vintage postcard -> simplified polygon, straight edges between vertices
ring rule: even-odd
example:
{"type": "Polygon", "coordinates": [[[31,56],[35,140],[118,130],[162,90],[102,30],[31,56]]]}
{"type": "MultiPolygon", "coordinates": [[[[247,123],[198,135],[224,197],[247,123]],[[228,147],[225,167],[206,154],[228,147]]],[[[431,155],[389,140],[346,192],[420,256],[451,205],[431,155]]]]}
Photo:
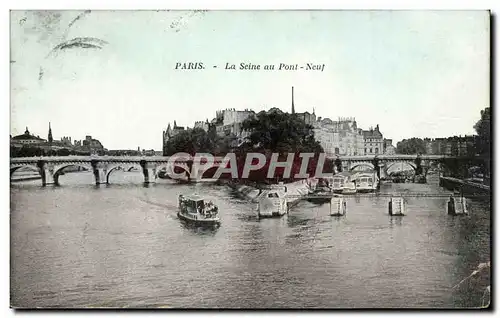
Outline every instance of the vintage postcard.
{"type": "Polygon", "coordinates": [[[245,309],[490,308],[491,283],[490,274],[491,232],[490,11],[206,11],[114,11],[96,10],[66,11],[16,11],[10,11],[10,207],[10,304],[12,308],[238,308],[245,309]]]}

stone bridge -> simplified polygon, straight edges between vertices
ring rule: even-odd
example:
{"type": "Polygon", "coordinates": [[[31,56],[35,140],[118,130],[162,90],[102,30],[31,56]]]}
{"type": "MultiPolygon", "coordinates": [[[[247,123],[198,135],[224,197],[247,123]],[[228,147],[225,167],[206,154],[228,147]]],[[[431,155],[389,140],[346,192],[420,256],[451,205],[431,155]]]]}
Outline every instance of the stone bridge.
{"type": "Polygon", "coordinates": [[[415,161],[419,156],[421,160],[421,166],[424,170],[425,174],[432,163],[440,163],[441,160],[449,157],[442,155],[406,155],[398,154],[394,155],[374,155],[352,156],[335,156],[330,158],[334,160],[341,159],[343,170],[351,171],[358,167],[364,166],[374,170],[374,159],[377,158],[378,162],[377,164],[380,169],[381,178],[387,174],[387,172],[393,165],[398,164],[405,163],[411,166],[415,171],[416,167],[415,161]]]}
{"type": "MultiPolygon", "coordinates": [[[[82,167],[94,173],[96,184],[104,184],[109,183],[110,174],[117,169],[128,171],[135,168],[143,172],[145,183],[154,183],[160,171],[172,171],[175,162],[175,166],[187,171],[191,170],[188,165],[189,159],[177,159],[165,156],[148,156],[144,157],[122,156],[62,156],[60,157],[45,157],[11,158],[10,163],[10,172],[11,176],[19,168],[28,166],[33,168],[39,172],[41,176],[43,185],[54,184],[58,184],[59,177],[62,173],[64,168],[72,166],[82,167]]],[[[374,169],[374,159],[377,158],[377,165],[380,170],[380,176],[384,177],[387,171],[392,165],[400,163],[407,163],[415,169],[416,167],[415,161],[419,156],[421,160],[421,166],[425,173],[433,162],[441,165],[442,159],[451,158],[441,155],[368,155],[364,156],[343,156],[339,157],[335,156],[328,159],[341,159],[343,170],[351,171],[357,167],[364,166],[374,169]]],[[[215,157],[213,166],[218,167],[224,162],[224,157],[215,157]]]]}
{"type": "MultiPolygon", "coordinates": [[[[93,172],[96,184],[104,184],[109,183],[110,174],[117,169],[129,171],[135,168],[143,172],[145,183],[154,183],[158,175],[161,170],[172,171],[175,161],[175,167],[183,168],[186,171],[191,171],[188,167],[188,161],[184,159],[177,159],[170,161],[170,157],[145,157],[119,156],[115,157],[109,156],[64,156],[60,157],[44,157],[10,158],[10,176],[18,169],[24,167],[32,167],[40,173],[43,185],[55,184],[59,185],[59,177],[62,173],[64,168],[72,166],[82,167],[89,171],[93,172]]],[[[223,157],[216,157],[214,161],[214,167],[219,166],[223,161],[223,157]]]]}

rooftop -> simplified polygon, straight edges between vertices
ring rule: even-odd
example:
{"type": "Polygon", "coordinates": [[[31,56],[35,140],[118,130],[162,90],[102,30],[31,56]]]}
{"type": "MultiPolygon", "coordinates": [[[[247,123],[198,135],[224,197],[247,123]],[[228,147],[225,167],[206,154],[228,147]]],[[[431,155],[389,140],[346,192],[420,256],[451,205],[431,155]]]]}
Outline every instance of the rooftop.
{"type": "Polygon", "coordinates": [[[188,195],[183,195],[183,196],[186,200],[195,201],[205,201],[206,199],[197,194],[192,194],[188,195]]]}
{"type": "Polygon", "coordinates": [[[28,130],[26,130],[26,131],[24,134],[15,136],[11,139],[16,140],[36,140],[42,142],[43,142],[46,140],[44,139],[30,134],[28,130]]]}
{"type": "Polygon", "coordinates": [[[367,138],[383,138],[382,134],[377,130],[364,130],[363,133],[364,137],[367,138]]]}

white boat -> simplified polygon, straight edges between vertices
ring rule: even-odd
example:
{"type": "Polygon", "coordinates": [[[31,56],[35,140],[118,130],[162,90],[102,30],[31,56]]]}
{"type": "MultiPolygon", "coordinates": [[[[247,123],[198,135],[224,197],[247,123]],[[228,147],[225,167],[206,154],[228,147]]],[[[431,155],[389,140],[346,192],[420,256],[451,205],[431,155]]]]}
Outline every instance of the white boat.
{"type": "Polygon", "coordinates": [[[331,200],[330,203],[330,215],[333,216],[342,216],[346,215],[347,209],[346,201],[345,201],[343,197],[335,195],[331,200]]]}
{"type": "Polygon", "coordinates": [[[406,204],[404,198],[400,197],[393,197],[389,202],[389,215],[394,216],[402,216],[406,215],[406,204]]]}
{"type": "Polygon", "coordinates": [[[342,189],[342,194],[355,194],[357,191],[355,182],[351,181],[349,181],[345,183],[342,189]]]}
{"type": "Polygon", "coordinates": [[[179,210],[177,214],[180,219],[190,223],[193,223],[197,225],[209,225],[213,226],[216,225],[220,225],[220,220],[218,212],[218,208],[213,202],[195,194],[187,195],[188,196],[179,195],[179,210]]]}
{"type": "Polygon", "coordinates": [[[334,175],[332,179],[332,185],[331,187],[333,192],[336,193],[342,193],[345,184],[348,180],[349,176],[349,174],[345,173],[337,173],[339,174],[334,175]]]}
{"type": "Polygon", "coordinates": [[[357,192],[372,192],[376,191],[379,181],[376,173],[374,172],[363,172],[356,175],[356,188],[357,192]]]}
{"type": "Polygon", "coordinates": [[[466,198],[462,196],[458,197],[456,197],[450,196],[450,197],[447,203],[447,211],[449,215],[459,215],[468,214],[466,198]]]}
{"type": "Polygon", "coordinates": [[[285,192],[280,189],[274,188],[269,189],[271,190],[264,190],[261,194],[258,199],[258,213],[259,217],[278,217],[283,215],[288,212],[288,207],[287,200],[285,192]]]}
{"type": "Polygon", "coordinates": [[[330,182],[326,179],[320,179],[314,188],[310,189],[309,191],[307,200],[310,202],[317,204],[321,204],[330,202],[332,197],[333,192],[332,194],[331,182],[330,182]]]}

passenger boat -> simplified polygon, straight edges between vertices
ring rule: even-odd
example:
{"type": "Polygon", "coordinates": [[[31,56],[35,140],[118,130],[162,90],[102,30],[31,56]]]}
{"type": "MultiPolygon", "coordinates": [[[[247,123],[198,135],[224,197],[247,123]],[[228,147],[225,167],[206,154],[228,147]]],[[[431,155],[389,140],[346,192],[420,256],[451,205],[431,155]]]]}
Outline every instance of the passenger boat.
{"type": "Polygon", "coordinates": [[[342,194],[355,194],[357,191],[356,185],[354,181],[350,181],[349,179],[349,181],[345,183],[343,188],[342,189],[342,194]]]}
{"type": "Polygon", "coordinates": [[[320,179],[314,189],[310,189],[309,191],[309,195],[307,199],[310,202],[317,204],[321,204],[330,202],[333,194],[332,190],[327,180],[321,179],[320,179]]]}
{"type": "Polygon", "coordinates": [[[332,184],[331,186],[332,192],[337,193],[342,193],[345,184],[348,180],[350,175],[350,173],[342,172],[333,176],[332,180],[332,184]]]}
{"type": "Polygon", "coordinates": [[[218,208],[213,202],[195,194],[185,196],[179,194],[179,210],[177,214],[179,218],[184,221],[198,225],[219,226],[220,224],[220,219],[218,213],[218,208]]]}
{"type": "Polygon", "coordinates": [[[356,182],[356,188],[357,192],[373,192],[377,189],[379,181],[376,173],[374,172],[363,172],[358,174],[357,175],[355,180],[356,182]]]}
{"type": "Polygon", "coordinates": [[[282,216],[288,212],[288,207],[286,195],[284,189],[276,188],[272,188],[262,192],[258,199],[258,213],[259,217],[278,217],[282,216]]]}

